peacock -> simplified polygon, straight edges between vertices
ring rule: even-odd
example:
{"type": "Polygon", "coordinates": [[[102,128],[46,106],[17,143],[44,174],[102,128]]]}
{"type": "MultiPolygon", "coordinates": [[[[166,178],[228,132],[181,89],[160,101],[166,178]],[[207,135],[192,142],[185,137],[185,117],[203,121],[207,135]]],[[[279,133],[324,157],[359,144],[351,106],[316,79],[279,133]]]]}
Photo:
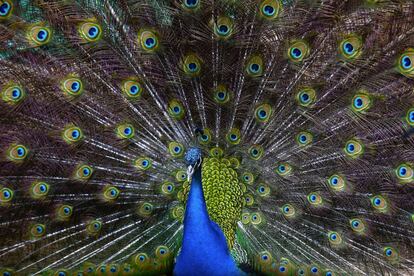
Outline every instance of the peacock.
{"type": "Polygon", "coordinates": [[[409,0],[21,0],[0,0],[0,276],[23,275],[230,275],[414,275],[414,2],[409,0]]]}

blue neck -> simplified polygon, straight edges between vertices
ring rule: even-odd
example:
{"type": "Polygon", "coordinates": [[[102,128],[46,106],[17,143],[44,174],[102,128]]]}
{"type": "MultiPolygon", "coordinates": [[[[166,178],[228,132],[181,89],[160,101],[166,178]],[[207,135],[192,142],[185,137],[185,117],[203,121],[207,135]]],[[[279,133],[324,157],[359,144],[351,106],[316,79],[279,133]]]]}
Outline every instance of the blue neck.
{"type": "Polygon", "coordinates": [[[226,239],[220,227],[214,222],[210,220],[204,198],[201,181],[201,170],[197,169],[194,173],[191,184],[190,191],[187,201],[184,223],[184,236],[180,255],[177,258],[174,270],[174,275],[241,275],[230,254],[227,245],[226,239]]]}

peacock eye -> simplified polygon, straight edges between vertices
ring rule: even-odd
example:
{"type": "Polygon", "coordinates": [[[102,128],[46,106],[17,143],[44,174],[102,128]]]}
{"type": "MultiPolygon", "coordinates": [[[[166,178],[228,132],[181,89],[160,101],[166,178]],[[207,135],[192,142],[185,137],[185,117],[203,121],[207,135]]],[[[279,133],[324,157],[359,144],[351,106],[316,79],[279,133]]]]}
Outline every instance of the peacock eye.
{"type": "Polygon", "coordinates": [[[281,207],[282,213],[286,218],[290,218],[295,216],[296,212],[295,208],[290,204],[286,204],[281,207]]]}
{"type": "Polygon", "coordinates": [[[414,108],[410,108],[407,113],[406,115],[406,119],[405,117],[407,123],[411,126],[414,126],[414,108]]]}
{"type": "Polygon", "coordinates": [[[288,163],[282,162],[283,163],[279,163],[276,169],[276,173],[281,176],[286,176],[290,174],[292,170],[292,168],[288,163]]]}
{"type": "Polygon", "coordinates": [[[352,140],[347,141],[345,145],[344,151],[347,156],[353,158],[357,158],[361,156],[363,154],[364,150],[362,143],[355,139],[350,139],[352,140]]]}
{"type": "Polygon", "coordinates": [[[31,43],[35,46],[39,46],[47,44],[50,41],[51,37],[51,30],[50,28],[37,25],[30,28],[28,33],[28,37],[31,43]]]}
{"type": "Polygon", "coordinates": [[[172,142],[170,142],[168,146],[169,153],[174,157],[177,158],[182,157],[184,154],[184,148],[182,144],[174,141],[172,142]]]}
{"type": "Polygon", "coordinates": [[[225,39],[229,38],[232,34],[233,30],[233,22],[231,18],[222,16],[218,18],[216,23],[214,25],[214,32],[217,38],[221,39],[225,39]]]}
{"type": "Polygon", "coordinates": [[[122,124],[117,126],[116,131],[117,136],[122,139],[129,139],[133,138],[135,134],[135,130],[133,126],[130,124],[122,124]]]}
{"type": "Polygon", "coordinates": [[[29,151],[24,145],[18,144],[13,144],[15,145],[11,145],[7,151],[8,158],[12,161],[16,162],[20,162],[24,160],[25,160],[28,155],[29,151]]]}
{"type": "Polygon", "coordinates": [[[250,219],[252,224],[257,225],[261,223],[262,221],[261,215],[258,213],[253,213],[252,212],[251,217],[250,219]]]}
{"type": "Polygon", "coordinates": [[[181,120],[184,117],[185,113],[184,108],[181,102],[177,99],[174,99],[170,101],[168,105],[168,112],[171,117],[177,120],[181,120]]]}
{"type": "Polygon", "coordinates": [[[404,164],[400,164],[395,170],[395,173],[400,183],[403,184],[409,183],[413,181],[414,177],[414,172],[411,166],[408,164],[402,163],[404,164]]]}
{"type": "Polygon", "coordinates": [[[381,212],[386,212],[388,209],[388,204],[384,197],[378,195],[371,198],[371,203],[374,209],[375,209],[381,212]]]}
{"type": "Polygon", "coordinates": [[[345,181],[343,177],[339,175],[335,174],[328,178],[328,183],[331,189],[335,191],[343,191],[345,188],[345,181]]]}
{"type": "Polygon", "coordinates": [[[193,8],[197,6],[199,2],[199,0],[184,0],[184,2],[186,6],[186,7],[190,8],[193,8]]]}
{"type": "Polygon", "coordinates": [[[411,57],[407,56],[403,56],[401,59],[401,66],[405,69],[410,69],[412,66],[412,62],[411,57]]]}
{"type": "Polygon", "coordinates": [[[241,134],[239,129],[237,128],[233,128],[227,133],[226,138],[227,142],[232,145],[238,145],[240,142],[241,138],[241,134]]]}
{"type": "Polygon", "coordinates": [[[304,60],[304,59],[308,57],[310,51],[309,47],[307,43],[301,40],[295,40],[297,41],[293,41],[288,49],[288,56],[291,61],[296,62],[300,62],[304,60]]]}
{"type": "Polygon", "coordinates": [[[201,60],[197,55],[193,54],[189,54],[185,56],[184,57],[182,63],[183,72],[188,76],[191,77],[195,77],[199,75],[201,71],[201,60]]]}
{"type": "Polygon", "coordinates": [[[30,232],[32,236],[32,237],[37,238],[44,236],[46,231],[45,225],[41,224],[35,224],[31,227],[30,232]]]}
{"type": "Polygon", "coordinates": [[[214,101],[219,104],[224,104],[228,102],[230,98],[230,93],[225,85],[221,84],[217,86],[217,87],[213,92],[214,101]]]}
{"type": "Polygon", "coordinates": [[[252,145],[248,150],[249,157],[254,160],[259,160],[262,156],[264,151],[262,146],[258,145],[252,145]]]}
{"type": "Polygon", "coordinates": [[[400,55],[398,62],[398,68],[399,72],[405,76],[409,77],[413,77],[414,75],[414,49],[410,48],[409,48],[400,55]]]}
{"type": "Polygon", "coordinates": [[[241,177],[242,177],[242,181],[244,184],[248,184],[249,185],[253,184],[254,180],[255,180],[254,175],[250,172],[244,172],[241,177]]]}
{"type": "Polygon", "coordinates": [[[78,127],[74,126],[68,126],[64,128],[62,136],[64,141],[69,144],[72,144],[77,142],[83,139],[83,134],[82,130],[78,127]]]}
{"type": "Polygon", "coordinates": [[[62,221],[67,220],[70,218],[73,212],[73,207],[68,205],[61,205],[57,210],[57,218],[62,221]]]}
{"type": "Polygon", "coordinates": [[[281,2],[278,0],[262,0],[259,6],[259,15],[263,18],[267,20],[273,20],[277,18],[280,13],[281,9],[281,2]]]}
{"type": "Polygon", "coordinates": [[[76,175],[75,175],[78,180],[84,181],[88,180],[91,176],[93,172],[93,168],[88,165],[79,165],[76,170],[76,175]]]}
{"type": "Polygon", "coordinates": [[[304,147],[312,143],[313,139],[313,135],[310,133],[305,131],[297,134],[296,139],[297,144],[301,147],[304,147]]]}
{"type": "Polygon", "coordinates": [[[342,56],[343,57],[348,60],[351,60],[359,57],[362,53],[362,40],[359,36],[351,34],[351,35],[346,36],[344,40],[342,40],[339,47],[339,51],[342,56]]]}
{"type": "Polygon", "coordinates": [[[124,80],[121,87],[122,91],[127,98],[131,100],[136,100],[140,98],[142,94],[143,90],[141,85],[139,81],[137,80],[124,80]]]}
{"type": "Polygon", "coordinates": [[[175,188],[174,184],[171,182],[166,182],[162,184],[161,189],[162,193],[166,195],[169,195],[173,193],[175,188]]]}
{"type": "Polygon", "coordinates": [[[319,270],[318,267],[314,266],[312,267],[311,267],[310,271],[314,274],[318,273],[319,270]]]}
{"type": "Polygon", "coordinates": [[[83,86],[82,82],[79,78],[70,76],[61,81],[61,89],[64,93],[67,96],[72,97],[76,97],[80,96],[83,92],[83,86]]]}
{"type": "Polygon", "coordinates": [[[143,29],[141,29],[138,34],[138,40],[142,49],[146,52],[148,53],[152,53],[159,49],[159,40],[157,35],[155,31],[151,30],[143,29]]]}
{"type": "Polygon", "coordinates": [[[14,195],[14,191],[9,188],[3,188],[1,189],[0,190],[0,205],[6,203],[8,203],[13,199],[14,195]]]}
{"type": "Polygon", "coordinates": [[[309,107],[315,102],[316,96],[316,91],[313,89],[309,87],[304,87],[306,88],[302,88],[298,93],[297,92],[296,99],[299,105],[305,107],[309,107]]]}
{"type": "Polygon", "coordinates": [[[3,101],[11,105],[15,105],[19,103],[23,100],[26,95],[26,94],[25,90],[21,87],[17,85],[13,85],[5,88],[2,92],[2,97],[3,101]]]}
{"type": "Polygon", "coordinates": [[[105,188],[103,192],[104,199],[108,201],[112,201],[117,199],[119,197],[120,193],[119,189],[113,186],[109,186],[105,188]]]}
{"type": "Polygon", "coordinates": [[[259,262],[263,264],[264,265],[273,263],[272,262],[272,258],[271,254],[267,251],[262,251],[264,252],[259,253],[258,258],[259,258],[259,262]]]}
{"type": "Polygon", "coordinates": [[[267,123],[272,113],[272,109],[270,105],[268,104],[263,104],[256,107],[255,112],[255,117],[256,121],[260,123],[267,123]]]}
{"type": "Polygon", "coordinates": [[[2,1],[2,4],[0,6],[0,19],[8,18],[11,14],[13,7],[11,2],[7,1],[2,1]]]}
{"type": "Polygon", "coordinates": [[[313,205],[314,206],[318,206],[322,204],[322,200],[323,201],[321,196],[317,193],[310,193],[307,197],[309,203],[313,205]]]}
{"type": "Polygon", "coordinates": [[[260,56],[256,55],[250,58],[247,63],[246,70],[247,74],[251,77],[258,77],[262,75],[263,73],[263,60],[260,56]]]}
{"type": "Polygon", "coordinates": [[[84,41],[85,42],[94,42],[99,40],[102,36],[102,29],[100,25],[96,23],[90,22],[84,22],[79,26],[78,30],[81,37],[84,41]]]}
{"type": "Polygon", "coordinates": [[[137,158],[134,162],[135,167],[140,170],[145,170],[143,171],[150,169],[152,166],[152,160],[146,157],[139,157],[141,158],[137,158]]]}
{"type": "Polygon", "coordinates": [[[30,191],[33,198],[37,199],[41,199],[45,197],[48,194],[49,190],[49,186],[47,183],[43,182],[34,182],[32,185],[31,189],[30,191]]]}
{"type": "Polygon", "coordinates": [[[360,112],[365,111],[370,108],[372,104],[372,100],[370,96],[363,90],[361,90],[353,97],[352,102],[352,110],[356,112],[360,112]]]}

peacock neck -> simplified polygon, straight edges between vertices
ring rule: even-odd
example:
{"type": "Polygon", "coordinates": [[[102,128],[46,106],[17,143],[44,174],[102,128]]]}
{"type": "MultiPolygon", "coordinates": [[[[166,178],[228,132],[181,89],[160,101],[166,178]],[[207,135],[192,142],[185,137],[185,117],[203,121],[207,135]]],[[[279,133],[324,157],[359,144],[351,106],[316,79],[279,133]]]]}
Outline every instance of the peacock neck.
{"type": "Polygon", "coordinates": [[[240,275],[241,273],[238,269],[228,249],[226,239],[224,234],[218,225],[210,219],[207,211],[207,207],[204,198],[201,179],[201,169],[196,169],[192,178],[189,196],[187,202],[184,220],[184,233],[182,246],[180,255],[178,256],[174,270],[174,275],[240,275]]]}

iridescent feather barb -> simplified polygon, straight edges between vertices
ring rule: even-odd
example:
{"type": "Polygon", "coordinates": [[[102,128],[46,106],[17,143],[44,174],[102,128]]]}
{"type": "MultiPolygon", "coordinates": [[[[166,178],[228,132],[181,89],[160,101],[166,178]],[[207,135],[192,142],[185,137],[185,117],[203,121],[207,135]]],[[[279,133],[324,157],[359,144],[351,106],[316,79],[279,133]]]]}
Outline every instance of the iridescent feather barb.
{"type": "Polygon", "coordinates": [[[265,0],[124,0],[120,1],[66,0],[0,0],[0,269],[1,275],[116,275],[167,274],[230,275],[246,273],[289,275],[414,275],[414,33],[414,2],[407,0],[303,0],[293,1],[265,0]]]}

